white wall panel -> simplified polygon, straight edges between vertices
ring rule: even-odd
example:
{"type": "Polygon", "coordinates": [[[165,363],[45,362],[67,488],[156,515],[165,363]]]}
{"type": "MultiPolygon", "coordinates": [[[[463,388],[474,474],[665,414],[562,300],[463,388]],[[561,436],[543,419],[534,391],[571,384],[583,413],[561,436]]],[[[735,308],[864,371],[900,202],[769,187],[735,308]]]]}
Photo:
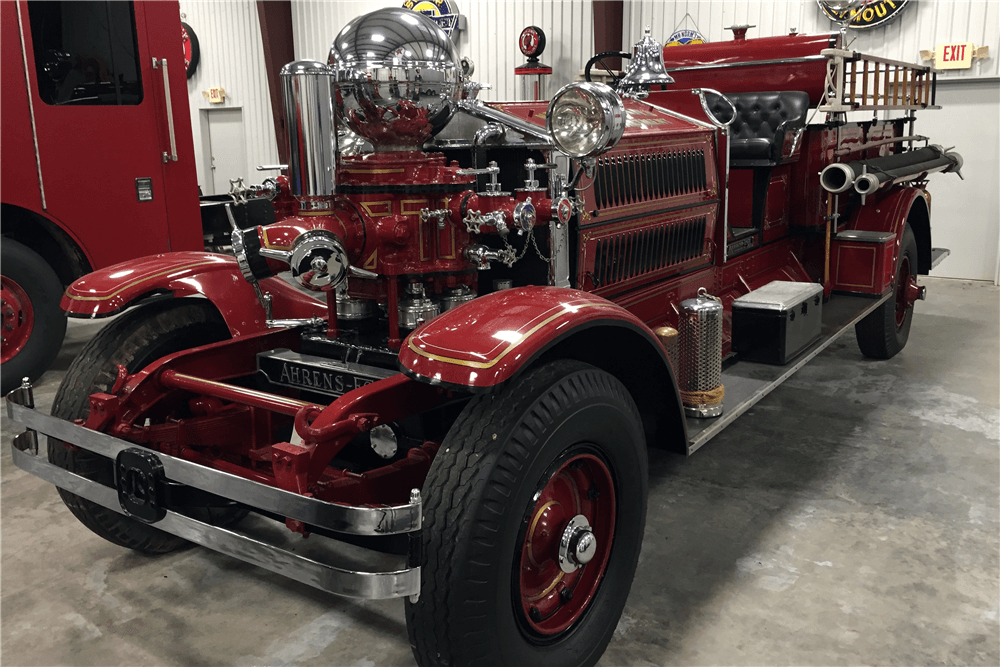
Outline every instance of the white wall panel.
{"type": "MultiPolygon", "coordinates": [[[[547,83],[549,94],[574,79],[593,52],[593,16],[591,0],[460,0],[459,9],[467,17],[468,29],[461,32],[458,47],[459,54],[472,58],[476,65],[474,80],[493,85],[492,89],[481,93],[480,98],[490,100],[511,100],[517,98],[520,89],[513,70],[525,61],[517,47],[517,39],[522,29],[529,25],[538,25],[546,33],[547,45],[540,61],[553,67],[554,72],[547,83]]],[[[333,38],[349,20],[380,7],[399,7],[402,1],[387,0],[326,2],[311,0],[292,0],[293,29],[296,57],[326,61],[333,38]]]]}
{"type": "Polygon", "coordinates": [[[185,21],[195,30],[199,40],[201,53],[200,63],[194,76],[188,80],[188,94],[193,126],[195,151],[199,153],[197,161],[198,181],[206,193],[211,192],[211,177],[205,173],[205,160],[200,156],[204,145],[199,110],[214,107],[242,107],[248,173],[243,176],[247,183],[259,182],[263,177],[255,169],[256,165],[277,163],[278,155],[264,60],[261,32],[256,5],[252,0],[213,1],[181,0],[180,7],[185,21]],[[215,86],[225,88],[227,96],[223,105],[210,105],[201,93],[215,86]]]}

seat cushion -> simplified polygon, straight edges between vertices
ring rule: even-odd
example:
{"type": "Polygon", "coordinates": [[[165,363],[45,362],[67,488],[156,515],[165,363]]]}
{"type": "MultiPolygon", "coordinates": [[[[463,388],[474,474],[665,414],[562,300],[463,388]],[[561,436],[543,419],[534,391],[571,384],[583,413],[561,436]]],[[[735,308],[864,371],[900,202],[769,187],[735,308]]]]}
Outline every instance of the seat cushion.
{"type": "Polygon", "coordinates": [[[769,139],[757,138],[736,138],[731,141],[731,160],[770,160],[772,143],[769,139]]]}

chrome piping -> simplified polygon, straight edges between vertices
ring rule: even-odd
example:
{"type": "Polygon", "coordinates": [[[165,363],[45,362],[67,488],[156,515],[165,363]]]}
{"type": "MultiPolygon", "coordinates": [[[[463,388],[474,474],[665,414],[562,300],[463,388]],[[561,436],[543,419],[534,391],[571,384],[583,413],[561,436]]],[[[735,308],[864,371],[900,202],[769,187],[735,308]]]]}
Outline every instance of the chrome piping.
{"type": "Polygon", "coordinates": [[[666,68],[666,72],[685,71],[690,71],[721,68],[731,68],[755,66],[761,65],[764,66],[780,64],[809,62],[820,60],[825,60],[827,56],[819,55],[794,58],[750,61],[745,61],[730,63],[724,63],[686,66],[670,68],[666,68]]]}
{"type": "Polygon", "coordinates": [[[714,89],[704,88],[693,88],[690,92],[698,96],[702,108],[711,123],[717,127],[730,127],[737,117],[738,113],[734,103],[726,96],[720,92],[714,89]],[[705,94],[706,92],[714,94],[725,100],[730,107],[732,113],[730,120],[724,123],[720,122],[714,115],[708,106],[705,94]]]}
{"type": "MultiPolygon", "coordinates": [[[[348,506],[330,503],[297,494],[155,451],[163,466],[164,474],[168,479],[219,495],[231,500],[334,531],[358,535],[388,535],[412,532],[421,528],[421,503],[376,508],[348,506]]],[[[133,443],[56,418],[16,403],[18,395],[13,392],[6,399],[8,417],[28,428],[114,460],[120,451],[136,447],[133,443]]]]}
{"type": "Polygon", "coordinates": [[[158,60],[153,57],[152,62],[153,69],[157,69],[158,63],[162,65],[166,108],[170,146],[170,153],[163,152],[163,162],[167,164],[168,160],[176,162],[178,159],[174,123],[171,100],[171,94],[169,80],[167,59],[158,60]]]}
{"type": "MultiPolygon", "coordinates": [[[[571,288],[569,248],[569,222],[564,224],[560,222],[557,209],[552,215],[549,222],[550,238],[549,279],[551,286],[571,288]]],[[[572,205],[572,201],[566,189],[563,169],[568,173],[570,164],[570,157],[561,154],[550,157],[558,166],[550,172],[549,185],[549,195],[554,207],[558,207],[564,199],[572,205]]]]}
{"type": "Polygon", "coordinates": [[[485,125],[476,132],[474,136],[473,145],[478,146],[483,145],[488,139],[495,138],[504,138],[506,134],[506,129],[502,124],[492,122],[485,125]]]}
{"type": "Polygon", "coordinates": [[[554,145],[553,139],[545,129],[531,123],[520,118],[489,106],[477,99],[464,99],[457,102],[458,109],[474,117],[491,122],[497,122],[525,135],[544,141],[550,146],[554,145]]]}
{"type": "Polygon", "coordinates": [[[27,95],[36,163],[40,192],[42,209],[46,210],[47,206],[40,160],[40,155],[30,79],[27,58],[23,27],[21,7],[21,2],[16,2],[18,24],[27,95]]]}
{"type": "MultiPolygon", "coordinates": [[[[337,557],[345,562],[358,561],[356,553],[349,561],[344,555],[328,552],[324,554],[327,558],[320,560],[314,552],[308,557],[293,552],[274,543],[273,536],[245,534],[242,530],[213,526],[168,510],[165,517],[153,524],[156,528],[189,541],[333,594],[360,599],[386,599],[417,595],[420,587],[420,567],[406,568],[405,557],[397,557],[394,569],[379,571],[357,571],[336,563],[337,557]]],[[[14,464],[23,470],[76,495],[123,515],[116,490],[75,474],[21,450],[12,447],[11,451],[14,464]]],[[[372,559],[388,559],[384,554],[363,549],[372,559]]]]}

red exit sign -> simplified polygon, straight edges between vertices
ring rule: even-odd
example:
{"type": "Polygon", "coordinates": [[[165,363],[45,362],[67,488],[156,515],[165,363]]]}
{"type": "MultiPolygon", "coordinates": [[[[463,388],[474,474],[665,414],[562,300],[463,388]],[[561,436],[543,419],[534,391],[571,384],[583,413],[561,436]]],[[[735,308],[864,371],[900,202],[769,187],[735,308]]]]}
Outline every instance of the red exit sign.
{"type": "Polygon", "coordinates": [[[973,60],[973,53],[975,50],[973,43],[955,43],[953,44],[939,44],[935,52],[935,69],[941,70],[950,69],[970,68],[973,60]]]}

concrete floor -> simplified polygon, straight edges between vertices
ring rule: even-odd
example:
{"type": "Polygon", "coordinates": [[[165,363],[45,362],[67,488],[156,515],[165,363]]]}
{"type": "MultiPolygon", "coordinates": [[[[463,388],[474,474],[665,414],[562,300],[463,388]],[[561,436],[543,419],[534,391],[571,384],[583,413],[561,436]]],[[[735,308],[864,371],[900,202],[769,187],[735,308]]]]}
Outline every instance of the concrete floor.
{"type": "MultiPolygon", "coordinates": [[[[652,450],[649,516],[638,573],[626,611],[601,665],[667,665],[1000,664],[1000,566],[998,562],[1000,527],[1000,289],[981,283],[928,278],[929,299],[919,304],[907,349],[893,360],[875,363],[861,357],[852,335],[846,335],[690,459],[652,450]]],[[[125,551],[91,534],[69,514],[51,487],[13,467],[8,450],[12,427],[4,420],[2,468],[2,660],[6,665],[414,665],[405,634],[402,601],[359,603],[338,599],[198,547],[154,559],[125,551]]],[[[90,324],[73,326],[56,367],[44,376],[35,397],[46,410],[70,360],[96,328],[90,324]]]]}

